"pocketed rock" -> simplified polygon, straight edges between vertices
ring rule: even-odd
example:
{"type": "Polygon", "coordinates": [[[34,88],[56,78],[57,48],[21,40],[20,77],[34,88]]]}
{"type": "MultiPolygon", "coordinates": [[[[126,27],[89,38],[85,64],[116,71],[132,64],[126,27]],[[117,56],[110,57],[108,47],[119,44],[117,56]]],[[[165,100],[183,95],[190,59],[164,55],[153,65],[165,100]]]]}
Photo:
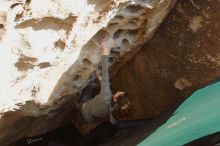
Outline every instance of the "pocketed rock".
{"type": "Polygon", "coordinates": [[[68,121],[71,110],[75,108],[72,99],[84,87],[99,64],[101,57],[101,51],[99,43],[105,34],[109,35],[109,46],[112,47],[109,64],[115,66],[111,71],[112,76],[125,64],[154,33],[174,4],[176,0],[151,0],[147,1],[139,0],[109,0],[105,1],[91,0],[70,1],[50,0],[14,0],[10,1],[4,0],[0,0],[0,10],[5,12],[4,16],[0,14],[0,25],[4,21],[4,27],[0,27],[0,52],[1,56],[0,61],[2,64],[1,68],[0,87],[0,145],[5,145],[21,137],[40,134],[57,127],[68,121]],[[71,97],[66,95],[72,95],[71,97]]]}

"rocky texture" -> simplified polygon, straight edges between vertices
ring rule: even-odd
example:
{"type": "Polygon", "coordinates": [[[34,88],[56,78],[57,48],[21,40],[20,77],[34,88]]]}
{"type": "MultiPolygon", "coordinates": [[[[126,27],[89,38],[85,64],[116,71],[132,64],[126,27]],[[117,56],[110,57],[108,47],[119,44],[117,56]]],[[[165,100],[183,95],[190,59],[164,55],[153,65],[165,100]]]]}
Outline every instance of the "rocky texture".
{"type": "Polygon", "coordinates": [[[113,64],[111,75],[115,74],[119,68],[137,52],[139,47],[151,37],[168,12],[172,7],[176,0],[110,0],[106,1],[88,0],[73,1],[69,0],[62,1],[58,0],[14,0],[10,1],[4,0],[0,0],[0,23],[2,27],[0,27],[0,51],[1,55],[0,62],[2,63],[1,68],[0,85],[0,145],[4,145],[9,142],[23,136],[39,134],[56,127],[63,123],[67,118],[72,106],[71,97],[66,95],[76,95],[84,86],[100,62],[101,56],[101,49],[98,43],[106,33],[110,36],[109,42],[109,46],[113,47],[109,64],[113,64]]]}
{"type": "Polygon", "coordinates": [[[135,118],[139,119],[146,118],[152,118],[157,116],[169,108],[178,104],[197,89],[214,80],[220,77],[220,17],[219,13],[220,5],[220,1],[210,0],[180,0],[172,11],[160,27],[153,37],[130,62],[125,65],[112,80],[112,84],[116,88],[127,91],[132,98],[133,110],[133,115],[127,118],[135,118]]]}
{"type": "Polygon", "coordinates": [[[0,42],[5,32],[6,18],[6,13],[4,11],[0,11],[0,42]]]}

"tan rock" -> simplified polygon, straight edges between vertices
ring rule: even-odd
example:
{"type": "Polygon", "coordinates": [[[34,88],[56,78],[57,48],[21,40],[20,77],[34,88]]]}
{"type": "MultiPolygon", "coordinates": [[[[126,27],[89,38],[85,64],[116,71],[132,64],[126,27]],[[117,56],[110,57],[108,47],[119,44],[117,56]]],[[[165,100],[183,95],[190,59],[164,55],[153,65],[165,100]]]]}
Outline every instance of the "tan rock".
{"type": "Polygon", "coordinates": [[[0,88],[0,145],[4,145],[9,142],[28,135],[36,135],[56,127],[63,123],[67,119],[73,103],[68,95],[76,95],[84,86],[100,62],[101,54],[101,50],[98,42],[103,38],[103,34],[108,33],[111,37],[109,41],[110,46],[116,45],[111,52],[110,64],[114,64],[114,68],[111,73],[114,75],[126,61],[132,58],[140,46],[152,36],[159,25],[172,7],[176,0],[153,0],[149,1],[133,0],[102,1],[92,0],[85,0],[75,1],[67,0],[63,1],[57,0],[12,0],[14,1],[0,0],[0,11],[6,12],[6,22],[4,35],[1,35],[0,50],[2,66],[1,65],[0,88]],[[11,130],[12,128],[17,130],[11,130]]]}

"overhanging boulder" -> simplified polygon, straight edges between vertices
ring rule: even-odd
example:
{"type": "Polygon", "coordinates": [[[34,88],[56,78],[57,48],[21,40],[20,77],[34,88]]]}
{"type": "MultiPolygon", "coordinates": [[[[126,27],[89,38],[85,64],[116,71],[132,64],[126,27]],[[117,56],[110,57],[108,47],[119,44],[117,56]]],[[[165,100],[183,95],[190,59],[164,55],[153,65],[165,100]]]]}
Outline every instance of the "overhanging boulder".
{"type": "Polygon", "coordinates": [[[65,121],[71,109],[75,108],[71,100],[73,98],[65,95],[76,95],[83,87],[87,82],[100,62],[101,56],[101,50],[98,43],[103,37],[105,33],[110,35],[109,45],[113,47],[113,42],[115,42],[110,57],[109,64],[112,65],[111,76],[113,76],[124,63],[131,59],[139,49],[154,33],[157,28],[177,0],[119,0],[115,1],[111,0],[106,1],[90,0],[75,1],[43,0],[17,0],[11,1],[1,0],[0,11],[1,9],[0,46],[1,57],[0,60],[2,62],[0,82],[0,144],[4,145],[21,137],[39,134],[57,127],[65,121]]]}

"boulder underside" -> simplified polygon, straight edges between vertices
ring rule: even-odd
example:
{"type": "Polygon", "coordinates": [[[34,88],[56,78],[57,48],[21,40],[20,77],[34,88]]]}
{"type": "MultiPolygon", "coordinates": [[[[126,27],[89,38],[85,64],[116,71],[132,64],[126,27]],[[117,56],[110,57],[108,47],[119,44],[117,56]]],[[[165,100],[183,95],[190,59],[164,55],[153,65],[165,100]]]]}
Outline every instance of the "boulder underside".
{"type": "Polygon", "coordinates": [[[151,40],[147,42],[135,56],[135,57],[122,67],[115,77],[112,80],[112,84],[115,89],[119,88],[127,92],[132,97],[133,109],[133,113],[130,118],[136,118],[140,119],[145,118],[153,118],[159,115],[166,110],[179,104],[196,90],[213,81],[219,79],[220,75],[220,17],[219,12],[220,6],[220,2],[204,0],[203,1],[197,0],[179,0],[166,19],[161,25],[151,40]]]}
{"type": "MultiPolygon", "coordinates": [[[[105,142],[102,146],[110,146],[114,145],[121,146],[123,145],[130,146],[136,145],[146,138],[168,120],[180,103],[198,89],[209,83],[219,80],[220,74],[220,68],[219,64],[220,58],[220,17],[219,13],[220,5],[220,1],[211,0],[179,0],[159,28],[153,37],[142,47],[141,51],[136,54],[134,58],[121,68],[117,74],[112,80],[112,84],[114,88],[119,88],[128,92],[131,97],[133,106],[133,114],[128,118],[146,118],[151,119],[146,124],[135,129],[129,130],[105,142]]],[[[199,145],[214,145],[216,135],[203,140],[199,139],[199,145]]],[[[196,142],[192,144],[198,145],[198,143],[196,142]]]]}

